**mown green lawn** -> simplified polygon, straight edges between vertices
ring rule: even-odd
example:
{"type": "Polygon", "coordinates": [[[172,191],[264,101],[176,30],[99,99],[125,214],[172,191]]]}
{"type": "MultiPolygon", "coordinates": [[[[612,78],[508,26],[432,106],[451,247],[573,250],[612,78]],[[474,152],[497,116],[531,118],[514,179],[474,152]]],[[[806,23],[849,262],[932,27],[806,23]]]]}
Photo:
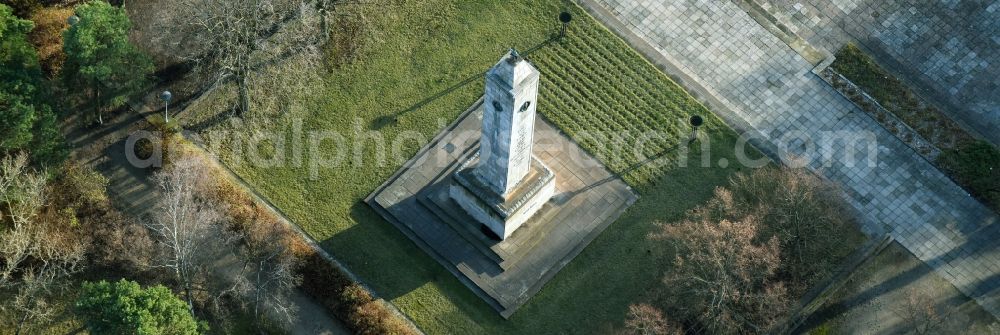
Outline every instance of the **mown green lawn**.
{"type": "MultiPolygon", "coordinates": [[[[364,147],[365,162],[321,170],[317,179],[310,179],[309,164],[262,167],[238,163],[228,145],[219,149],[222,159],[381,294],[396,304],[430,334],[515,333],[577,333],[620,328],[628,304],[649,298],[644,295],[656,285],[671,259],[668,252],[646,238],[657,221],[671,222],[710,197],[714,188],[725,184],[729,176],[738,170],[733,151],[736,134],[675,84],[575,5],[555,0],[514,1],[510,0],[447,1],[430,0],[363,9],[369,20],[356,62],[337,66],[328,65],[314,89],[302,94],[305,108],[291,108],[285,115],[258,122],[240,132],[263,128],[284,133],[289,141],[307,142],[306,135],[296,136],[289,126],[294,118],[302,118],[305,130],[335,130],[345,135],[349,142],[360,133],[378,129],[390,144],[403,132],[415,132],[428,139],[479,98],[483,90],[483,79],[474,78],[490,67],[510,47],[527,50],[540,46],[528,56],[542,72],[539,112],[572,136],[587,131],[627,131],[625,151],[606,148],[600,140],[584,139],[579,142],[619,173],[644,158],[630,154],[636,134],[657,129],[668,137],[652,141],[642,153],[650,157],[683,141],[688,137],[687,118],[695,113],[704,116],[711,145],[711,168],[701,168],[701,151],[693,148],[689,167],[677,167],[675,154],[666,155],[668,163],[642,167],[623,177],[640,192],[641,198],[621,219],[614,223],[509,320],[504,320],[419,248],[361,201],[392,174],[424,143],[408,141],[399,158],[375,165],[372,144],[364,147]],[[544,44],[558,29],[557,14],[566,9],[576,17],[566,39],[544,44]],[[719,168],[714,164],[721,158],[728,158],[730,168],[719,168]],[[402,111],[396,123],[384,121],[402,111]],[[474,77],[466,85],[455,85],[474,77]]],[[[188,125],[220,111],[226,94],[220,90],[220,97],[195,106],[188,125]]],[[[333,156],[333,145],[303,152],[306,163],[311,158],[333,156]]],[[[290,145],[284,148],[288,157],[294,156],[290,145]]],[[[225,124],[208,130],[231,127],[225,124]]]]}

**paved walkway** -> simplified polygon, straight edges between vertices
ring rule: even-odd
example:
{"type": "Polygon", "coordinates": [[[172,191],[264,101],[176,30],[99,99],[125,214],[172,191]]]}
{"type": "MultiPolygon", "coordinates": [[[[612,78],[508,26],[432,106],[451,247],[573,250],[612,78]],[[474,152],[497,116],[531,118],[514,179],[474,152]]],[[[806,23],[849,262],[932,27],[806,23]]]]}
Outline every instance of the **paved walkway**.
{"type": "Polygon", "coordinates": [[[812,44],[835,52],[848,41],[854,41],[875,53],[879,60],[905,76],[913,84],[924,90],[921,94],[945,104],[944,112],[1000,146],[1000,112],[1000,56],[1000,0],[953,0],[937,1],[915,0],[752,0],[762,5],[782,23],[812,44]]]}
{"type": "Polygon", "coordinates": [[[870,234],[890,233],[903,245],[964,293],[975,299],[995,316],[1000,315],[1000,229],[997,216],[972,198],[939,171],[849,102],[811,72],[812,66],[780,40],[763,28],[733,2],[713,0],[580,0],[589,11],[669,73],[685,81],[713,105],[713,110],[741,131],[764,136],[765,149],[782,157],[798,156],[807,159],[809,168],[842,185],[849,201],[861,214],[864,231],[870,234]],[[870,144],[877,149],[877,163],[860,161],[853,165],[845,163],[843,159],[822,159],[826,157],[842,157],[848,146],[863,150],[870,144]],[[829,146],[822,145],[824,139],[837,138],[845,133],[871,138],[854,144],[837,142],[829,146]]]}

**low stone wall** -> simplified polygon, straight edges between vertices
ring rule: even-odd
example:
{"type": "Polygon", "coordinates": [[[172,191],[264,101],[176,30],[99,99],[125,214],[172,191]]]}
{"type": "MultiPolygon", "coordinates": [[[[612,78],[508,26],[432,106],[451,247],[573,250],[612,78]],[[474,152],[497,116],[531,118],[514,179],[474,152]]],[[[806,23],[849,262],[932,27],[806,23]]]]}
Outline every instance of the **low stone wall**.
{"type": "Polygon", "coordinates": [[[933,162],[941,154],[941,150],[934,145],[885,108],[859,87],[848,79],[831,68],[828,67],[819,72],[819,76],[839,93],[877,121],[881,126],[929,161],[933,162]]]}

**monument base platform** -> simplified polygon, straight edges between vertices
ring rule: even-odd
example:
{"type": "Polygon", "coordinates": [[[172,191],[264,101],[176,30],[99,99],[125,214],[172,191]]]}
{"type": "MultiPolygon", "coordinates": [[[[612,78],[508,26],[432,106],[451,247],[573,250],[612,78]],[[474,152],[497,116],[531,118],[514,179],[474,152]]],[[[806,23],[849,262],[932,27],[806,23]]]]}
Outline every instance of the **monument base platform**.
{"type": "Polygon", "coordinates": [[[495,193],[476,176],[476,167],[479,160],[478,153],[463,164],[453,176],[456,182],[449,187],[449,196],[458,203],[460,207],[495,234],[497,239],[502,240],[506,239],[517,229],[527,221],[555,194],[555,175],[551,170],[535,157],[531,156],[531,165],[529,171],[522,181],[517,185],[508,197],[495,193]]]}
{"type": "MultiPolygon", "coordinates": [[[[509,317],[637,200],[637,195],[623,182],[607,171],[601,164],[540,117],[536,119],[534,157],[554,175],[554,196],[551,200],[542,202],[536,212],[504,240],[497,240],[484,233],[480,223],[448,194],[453,187],[463,187],[454,176],[478,151],[482,112],[481,101],[464,113],[409,161],[393,176],[365,200],[370,206],[505,318],[509,317]]],[[[548,199],[540,189],[538,198],[548,199]]],[[[507,207],[523,209],[524,205],[507,207]]]]}

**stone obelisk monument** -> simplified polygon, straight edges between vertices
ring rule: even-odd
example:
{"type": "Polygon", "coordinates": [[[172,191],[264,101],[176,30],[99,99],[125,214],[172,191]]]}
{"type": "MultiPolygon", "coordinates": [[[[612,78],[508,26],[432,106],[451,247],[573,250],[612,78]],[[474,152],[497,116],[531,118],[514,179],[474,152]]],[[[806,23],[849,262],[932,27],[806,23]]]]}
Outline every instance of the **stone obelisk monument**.
{"type": "Polygon", "coordinates": [[[534,103],[537,96],[539,73],[531,64],[521,57],[513,50],[488,72],[486,78],[485,101],[489,103],[484,110],[482,132],[480,143],[480,162],[477,172],[478,176],[488,183],[501,195],[507,196],[529,171],[536,107],[534,103]]]}
{"type": "Polygon", "coordinates": [[[539,71],[529,62],[512,49],[487,73],[479,154],[465,162],[455,175],[457,182],[449,191],[451,197],[472,216],[502,239],[508,237],[551,198],[555,190],[555,178],[550,169],[532,155],[532,145],[536,112],[539,71]]]}

